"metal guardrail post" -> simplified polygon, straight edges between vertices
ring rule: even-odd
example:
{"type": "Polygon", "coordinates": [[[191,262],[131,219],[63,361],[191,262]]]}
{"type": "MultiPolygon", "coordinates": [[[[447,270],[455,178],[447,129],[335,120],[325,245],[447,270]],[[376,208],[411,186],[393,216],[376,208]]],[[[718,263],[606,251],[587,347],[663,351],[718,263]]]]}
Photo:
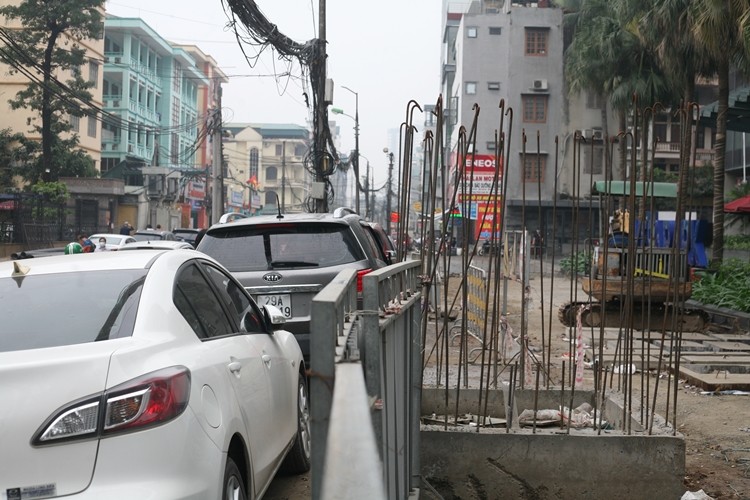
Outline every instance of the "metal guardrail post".
{"type": "Polygon", "coordinates": [[[386,267],[364,276],[363,283],[364,307],[363,314],[363,333],[365,340],[364,358],[368,395],[375,400],[375,411],[373,415],[373,427],[382,458],[388,499],[400,499],[408,497],[410,491],[419,487],[419,411],[421,403],[421,294],[418,276],[422,264],[418,261],[407,261],[386,267]]]}
{"type": "Polygon", "coordinates": [[[351,434],[344,432],[331,432],[328,442],[329,451],[325,460],[322,496],[312,498],[323,498],[327,500],[347,500],[355,498],[387,499],[383,482],[382,467],[377,450],[378,446],[372,428],[368,425],[362,425],[369,420],[370,412],[361,363],[341,363],[336,366],[337,383],[333,395],[333,403],[330,419],[331,429],[342,430],[354,426],[361,426],[357,439],[353,439],[351,434]]]}
{"type": "Polygon", "coordinates": [[[335,370],[339,339],[344,333],[345,316],[356,309],[356,270],[348,269],[342,272],[314,297],[311,309],[311,363],[309,380],[310,388],[311,436],[311,460],[313,465],[311,475],[313,499],[323,498],[321,495],[324,470],[323,466],[327,452],[327,445],[329,433],[330,417],[334,393],[335,370]]]}

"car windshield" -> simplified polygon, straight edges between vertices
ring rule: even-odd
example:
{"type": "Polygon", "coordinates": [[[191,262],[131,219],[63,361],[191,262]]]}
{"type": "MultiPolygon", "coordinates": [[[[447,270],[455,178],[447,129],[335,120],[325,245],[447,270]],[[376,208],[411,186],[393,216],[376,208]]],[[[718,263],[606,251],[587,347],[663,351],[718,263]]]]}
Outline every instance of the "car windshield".
{"type": "Polygon", "coordinates": [[[281,223],[243,227],[220,228],[206,234],[198,247],[201,251],[215,258],[232,272],[245,271],[258,271],[285,268],[303,268],[337,266],[362,260],[366,258],[347,225],[310,223],[296,224],[281,223]]]}
{"type": "Polygon", "coordinates": [[[3,325],[0,329],[0,352],[63,346],[130,336],[146,270],[141,269],[129,269],[50,274],[0,279],[0,315],[3,325]],[[44,304],[44,314],[33,304],[44,304]]]}

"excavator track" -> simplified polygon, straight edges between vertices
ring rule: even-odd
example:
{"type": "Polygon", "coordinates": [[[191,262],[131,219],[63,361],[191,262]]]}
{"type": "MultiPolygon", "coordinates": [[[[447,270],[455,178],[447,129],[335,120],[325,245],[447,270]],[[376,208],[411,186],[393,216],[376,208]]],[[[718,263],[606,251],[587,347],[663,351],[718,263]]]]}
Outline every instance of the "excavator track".
{"type": "MultiPolygon", "coordinates": [[[[636,302],[632,309],[633,328],[640,330],[697,332],[701,332],[708,326],[709,318],[707,314],[701,310],[685,308],[675,311],[673,305],[653,304],[650,308],[636,302]]],[[[564,326],[573,327],[577,325],[577,316],[580,310],[582,325],[588,327],[598,327],[602,326],[616,328],[627,325],[623,304],[617,301],[606,302],[603,307],[601,302],[567,302],[561,305],[558,310],[558,318],[564,326]]]]}

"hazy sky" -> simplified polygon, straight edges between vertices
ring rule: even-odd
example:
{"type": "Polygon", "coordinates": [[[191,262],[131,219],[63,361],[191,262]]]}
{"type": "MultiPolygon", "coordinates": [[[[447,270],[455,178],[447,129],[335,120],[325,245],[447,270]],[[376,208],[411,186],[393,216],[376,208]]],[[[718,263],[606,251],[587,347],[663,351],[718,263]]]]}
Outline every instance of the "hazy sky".
{"type": "MultiPolygon", "coordinates": [[[[328,77],[334,80],[334,107],[341,108],[348,114],[355,116],[355,95],[340,86],[346,86],[359,94],[360,153],[371,162],[377,184],[387,177],[387,159],[382,149],[388,146],[388,129],[397,129],[405,119],[407,101],[414,99],[421,104],[436,102],[439,94],[441,37],[441,0],[326,0],[326,26],[328,45],[328,77]]],[[[282,76],[288,69],[271,50],[266,50],[252,67],[246,61],[232,31],[226,27],[227,17],[221,0],[106,0],[107,11],[117,16],[141,18],[165,39],[178,43],[193,43],[215,58],[230,81],[224,86],[223,103],[225,121],[237,122],[290,123],[306,126],[309,113],[304,100],[299,67],[292,68],[293,78],[282,76]]],[[[258,5],[268,19],[284,34],[299,43],[318,37],[318,0],[257,0],[258,5]]],[[[354,121],[346,116],[329,114],[341,127],[341,150],[346,153],[354,149],[354,121]]],[[[422,116],[415,111],[414,122],[422,135],[422,116]]],[[[245,45],[248,55],[256,56],[256,47],[245,45]]],[[[366,164],[364,157],[360,163],[362,170],[366,164]]]]}

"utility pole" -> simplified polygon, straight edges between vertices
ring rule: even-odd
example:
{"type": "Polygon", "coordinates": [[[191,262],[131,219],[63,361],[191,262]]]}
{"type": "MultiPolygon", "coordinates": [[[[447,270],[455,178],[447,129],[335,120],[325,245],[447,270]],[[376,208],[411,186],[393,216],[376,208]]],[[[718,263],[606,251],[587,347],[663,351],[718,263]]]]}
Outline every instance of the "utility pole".
{"type": "Polygon", "coordinates": [[[389,158],[388,181],[387,191],[386,198],[386,230],[389,237],[391,233],[391,215],[392,207],[391,203],[393,170],[393,166],[394,156],[393,152],[388,153],[388,148],[384,148],[384,152],[386,152],[389,158]]]}
{"type": "Polygon", "coordinates": [[[358,93],[345,86],[342,86],[343,89],[347,90],[355,95],[355,118],[354,116],[355,124],[355,155],[353,165],[355,176],[357,182],[355,186],[355,204],[357,213],[360,213],[360,201],[359,178],[359,126],[358,103],[358,93]]]}
{"type": "Polygon", "coordinates": [[[370,185],[370,174],[369,163],[368,161],[367,168],[365,179],[364,193],[365,197],[365,218],[371,218],[370,211],[369,187],[370,185]]]}
{"type": "Polygon", "coordinates": [[[281,164],[282,168],[281,189],[282,193],[281,200],[281,207],[282,213],[285,213],[285,200],[286,170],[285,159],[286,145],[286,141],[282,141],[282,160],[281,164]]]}
{"type": "Polygon", "coordinates": [[[212,202],[210,223],[217,223],[224,209],[223,190],[223,182],[222,169],[223,165],[222,148],[222,129],[221,106],[221,95],[222,91],[221,87],[217,87],[217,107],[214,109],[212,119],[212,129],[213,133],[212,142],[212,172],[213,176],[212,191],[212,202]]]}
{"type": "Polygon", "coordinates": [[[315,200],[315,212],[324,213],[328,211],[327,202],[327,188],[325,188],[326,179],[324,172],[328,172],[328,158],[326,154],[327,149],[326,138],[324,132],[326,128],[327,107],[326,98],[326,67],[327,63],[326,44],[326,0],[319,0],[319,23],[318,58],[313,64],[318,66],[317,71],[318,76],[315,115],[316,113],[316,134],[314,138],[314,160],[317,164],[316,169],[315,182],[323,184],[322,197],[315,200]]]}
{"type": "Polygon", "coordinates": [[[370,220],[375,221],[375,200],[374,181],[374,177],[372,174],[368,159],[367,166],[369,174],[370,184],[369,190],[370,196],[370,207],[371,211],[369,217],[370,220]]]}

